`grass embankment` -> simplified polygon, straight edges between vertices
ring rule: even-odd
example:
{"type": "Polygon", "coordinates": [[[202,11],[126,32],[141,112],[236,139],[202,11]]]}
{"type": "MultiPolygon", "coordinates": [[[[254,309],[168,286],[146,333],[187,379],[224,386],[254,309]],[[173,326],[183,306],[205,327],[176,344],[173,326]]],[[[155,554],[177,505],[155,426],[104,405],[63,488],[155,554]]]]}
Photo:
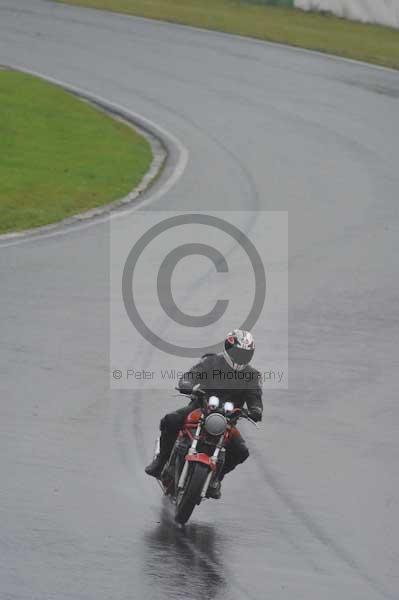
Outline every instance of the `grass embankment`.
{"type": "Polygon", "coordinates": [[[0,233],[21,230],[55,222],[72,215],[109,202],[125,195],[140,181],[150,166],[152,158],[151,148],[147,141],[126,125],[117,121],[83,101],[57,87],[30,76],[16,72],[0,70],[0,233]]]}
{"type": "Polygon", "coordinates": [[[381,26],[356,23],[325,14],[309,13],[296,9],[244,3],[237,0],[57,0],[61,2],[168,21],[252,37],[311,49],[374,63],[399,69],[399,31],[381,26]]]}

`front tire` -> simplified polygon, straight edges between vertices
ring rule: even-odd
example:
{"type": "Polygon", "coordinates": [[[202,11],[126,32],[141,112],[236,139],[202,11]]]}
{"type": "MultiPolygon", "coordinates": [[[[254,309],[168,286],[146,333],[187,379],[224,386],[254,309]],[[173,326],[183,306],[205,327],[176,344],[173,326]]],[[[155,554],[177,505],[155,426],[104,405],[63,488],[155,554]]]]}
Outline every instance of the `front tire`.
{"type": "Polygon", "coordinates": [[[190,467],[185,488],[177,495],[175,514],[175,520],[177,523],[184,524],[188,521],[196,505],[200,503],[202,490],[209,473],[209,467],[204,464],[195,461],[190,467]]]}

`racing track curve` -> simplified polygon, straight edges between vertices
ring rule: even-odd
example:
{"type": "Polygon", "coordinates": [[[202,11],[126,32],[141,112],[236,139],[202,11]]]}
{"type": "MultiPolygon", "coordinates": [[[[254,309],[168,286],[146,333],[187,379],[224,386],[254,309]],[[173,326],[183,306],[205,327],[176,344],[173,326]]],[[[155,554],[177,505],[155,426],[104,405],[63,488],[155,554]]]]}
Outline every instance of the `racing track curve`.
{"type": "MultiPolygon", "coordinates": [[[[58,5],[42,0],[0,0],[0,62],[38,71],[135,111],[171,132],[189,148],[190,161],[175,187],[153,203],[150,208],[197,209],[234,208],[289,210],[290,227],[290,391],[265,391],[265,424],[260,432],[244,431],[253,450],[251,460],[225,482],[223,501],[200,509],[185,532],[176,529],[154,483],[143,475],[160,414],[177,404],[167,391],[150,396],[108,390],[109,333],[108,324],[109,226],[104,222],[56,236],[1,248],[0,447],[1,485],[0,585],[2,598],[9,600],[211,598],[367,600],[398,597],[399,522],[397,360],[399,328],[398,291],[398,223],[399,79],[394,72],[269,44],[171,25],[58,5]]],[[[263,330],[261,323],[256,330],[261,363],[263,330]]],[[[126,213],[119,226],[133,224],[134,213],[126,213]]],[[[207,292],[198,284],[200,298],[207,292]]]]}

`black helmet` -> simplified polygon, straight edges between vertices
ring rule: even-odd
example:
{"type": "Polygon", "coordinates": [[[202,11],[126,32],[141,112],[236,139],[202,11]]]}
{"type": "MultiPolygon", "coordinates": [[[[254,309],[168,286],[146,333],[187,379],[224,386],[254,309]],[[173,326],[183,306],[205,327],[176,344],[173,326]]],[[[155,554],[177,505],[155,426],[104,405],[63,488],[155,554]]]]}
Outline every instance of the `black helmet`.
{"type": "Polygon", "coordinates": [[[250,332],[243,330],[236,329],[227,335],[224,345],[224,352],[223,352],[226,362],[235,370],[242,370],[248,365],[252,358],[254,353],[255,347],[253,336],[250,332]]]}

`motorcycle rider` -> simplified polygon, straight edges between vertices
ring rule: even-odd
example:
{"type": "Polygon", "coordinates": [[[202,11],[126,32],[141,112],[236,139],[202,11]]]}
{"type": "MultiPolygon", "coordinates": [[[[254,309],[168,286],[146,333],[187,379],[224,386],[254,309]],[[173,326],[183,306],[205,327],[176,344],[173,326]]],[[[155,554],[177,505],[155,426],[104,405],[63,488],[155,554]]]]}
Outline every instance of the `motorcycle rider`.
{"type": "MultiPolygon", "coordinates": [[[[225,337],[224,352],[217,354],[205,354],[202,359],[180,378],[179,383],[179,388],[182,393],[190,394],[194,385],[199,383],[202,390],[206,391],[208,396],[216,395],[223,402],[232,402],[235,408],[242,408],[246,403],[249,413],[249,417],[255,421],[261,421],[263,409],[260,373],[249,365],[254,353],[255,347],[253,337],[249,331],[235,329],[225,337]]],[[[198,401],[193,397],[188,405],[164,416],[160,423],[160,452],[145,469],[146,474],[159,478],[174,446],[178,433],[182,428],[186,418],[189,413],[199,407],[198,401]]],[[[226,474],[248,458],[249,452],[244,439],[237,430],[226,448],[225,463],[218,481],[214,482],[208,489],[208,496],[215,498],[220,498],[220,482],[226,474]]]]}

